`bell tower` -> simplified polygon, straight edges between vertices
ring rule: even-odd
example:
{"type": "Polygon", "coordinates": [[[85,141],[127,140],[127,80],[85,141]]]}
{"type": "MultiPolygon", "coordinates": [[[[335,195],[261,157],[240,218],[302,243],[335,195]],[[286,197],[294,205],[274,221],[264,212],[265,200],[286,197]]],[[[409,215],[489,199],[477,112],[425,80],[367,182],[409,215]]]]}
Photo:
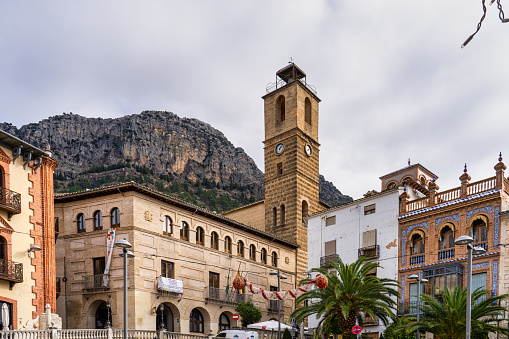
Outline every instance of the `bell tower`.
{"type": "Polygon", "coordinates": [[[313,87],[306,82],[306,75],[294,62],[276,72],[276,83],[267,88],[267,94],[263,96],[264,104],[265,137],[264,146],[265,170],[265,230],[289,241],[295,242],[300,246],[298,258],[298,270],[304,272],[307,267],[307,227],[303,221],[303,217],[321,210],[319,200],[319,158],[318,125],[319,100],[313,87]]]}

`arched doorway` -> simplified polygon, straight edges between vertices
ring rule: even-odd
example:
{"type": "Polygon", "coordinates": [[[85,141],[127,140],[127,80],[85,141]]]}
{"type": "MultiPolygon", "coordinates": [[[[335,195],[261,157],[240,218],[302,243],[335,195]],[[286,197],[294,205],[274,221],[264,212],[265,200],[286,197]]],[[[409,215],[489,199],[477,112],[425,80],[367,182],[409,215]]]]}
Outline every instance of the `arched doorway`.
{"type": "Polygon", "coordinates": [[[230,329],[230,322],[229,318],[227,314],[223,312],[220,316],[219,318],[219,322],[218,327],[219,325],[219,331],[227,330],[230,329]]]}
{"type": "Polygon", "coordinates": [[[199,310],[195,308],[191,311],[190,318],[190,327],[189,332],[202,333],[204,333],[204,320],[203,316],[199,310]]]}
{"type": "Polygon", "coordinates": [[[110,325],[111,326],[112,324],[110,309],[107,302],[102,302],[98,307],[96,311],[95,318],[95,328],[98,329],[102,329],[106,328],[106,325],[109,319],[110,325]]]}
{"type": "Polygon", "coordinates": [[[158,306],[158,307],[156,311],[156,330],[160,329],[162,323],[167,331],[174,332],[173,319],[173,313],[169,307],[163,303],[158,306]]]}

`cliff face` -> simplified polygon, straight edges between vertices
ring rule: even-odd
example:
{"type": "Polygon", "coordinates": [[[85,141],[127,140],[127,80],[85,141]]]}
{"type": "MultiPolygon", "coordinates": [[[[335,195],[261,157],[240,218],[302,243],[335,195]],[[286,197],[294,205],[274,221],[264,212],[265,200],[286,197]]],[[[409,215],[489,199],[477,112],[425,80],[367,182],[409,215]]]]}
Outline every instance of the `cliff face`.
{"type": "MultiPolygon", "coordinates": [[[[254,162],[241,148],[235,147],[221,132],[209,125],[196,119],[181,118],[170,112],[145,111],[141,113],[114,119],[88,118],[73,114],[66,114],[54,116],[37,123],[28,124],[19,128],[7,123],[0,123],[1,129],[43,149],[49,144],[59,165],[55,173],[55,188],[57,192],[75,191],[125,181],[134,181],[218,212],[263,199],[263,175],[254,162]]],[[[324,201],[335,206],[346,199],[332,184],[327,182],[321,176],[320,185],[320,198],[325,191],[324,201]]]]}

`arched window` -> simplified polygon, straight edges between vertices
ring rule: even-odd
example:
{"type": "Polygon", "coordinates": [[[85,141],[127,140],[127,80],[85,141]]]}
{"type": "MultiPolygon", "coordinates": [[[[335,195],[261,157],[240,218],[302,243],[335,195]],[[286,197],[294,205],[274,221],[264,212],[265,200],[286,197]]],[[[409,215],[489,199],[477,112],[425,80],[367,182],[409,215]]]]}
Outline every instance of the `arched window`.
{"type": "Polygon", "coordinates": [[[101,230],[103,229],[102,216],[102,212],[98,210],[94,212],[93,217],[94,226],[94,230],[101,230]]]}
{"type": "Polygon", "coordinates": [[[169,216],[165,216],[165,218],[163,224],[163,235],[168,235],[172,234],[172,220],[169,216]]]}
{"type": "Polygon", "coordinates": [[[277,209],[275,206],[273,209],[273,225],[274,227],[277,226],[277,209]]]}
{"type": "Polygon", "coordinates": [[[285,119],[285,97],[281,95],[278,98],[276,101],[276,121],[279,122],[283,122],[285,119]]]}
{"type": "Polygon", "coordinates": [[[163,324],[165,329],[170,332],[173,332],[173,314],[171,310],[167,305],[163,303],[164,304],[160,304],[156,310],[156,329],[160,329],[161,327],[161,323],[163,324]]]}
{"type": "Polygon", "coordinates": [[[115,207],[111,211],[111,227],[119,227],[120,225],[120,216],[119,209],[115,207]]]}
{"type": "Polygon", "coordinates": [[[256,261],[256,248],[254,244],[251,244],[249,248],[249,258],[254,261],[256,261]]]}
{"type": "Polygon", "coordinates": [[[440,233],[440,249],[442,250],[450,248],[452,248],[455,246],[454,241],[454,234],[450,226],[446,226],[444,227],[443,227],[440,233]]]}
{"type": "Polygon", "coordinates": [[[395,189],[397,187],[396,183],[392,182],[388,184],[387,187],[388,191],[390,189],[395,189]]]}
{"type": "Polygon", "coordinates": [[[303,200],[302,203],[302,216],[303,218],[307,216],[308,216],[308,205],[307,201],[303,200]]]}
{"type": "Polygon", "coordinates": [[[414,255],[423,254],[425,250],[424,241],[423,237],[419,234],[417,233],[413,235],[411,241],[412,251],[412,255],[414,255]]]}
{"type": "Polygon", "coordinates": [[[181,222],[180,233],[180,239],[184,240],[189,241],[189,225],[184,221],[181,222]]]}
{"type": "Polygon", "coordinates": [[[231,250],[232,242],[231,238],[228,236],[226,236],[225,239],[225,251],[226,253],[230,253],[231,255],[231,250]]]}
{"type": "Polygon", "coordinates": [[[485,247],[487,246],[488,236],[486,221],[480,218],[475,220],[474,220],[472,224],[473,231],[474,245],[478,246],[485,247]]]}
{"type": "Polygon", "coordinates": [[[239,239],[237,246],[237,255],[243,257],[244,257],[244,243],[240,240],[239,239]]]}
{"type": "Polygon", "coordinates": [[[196,309],[191,310],[190,319],[190,327],[189,331],[191,332],[204,333],[204,322],[203,317],[200,311],[196,309]]]}
{"type": "Polygon", "coordinates": [[[211,237],[211,248],[218,250],[218,246],[219,238],[217,233],[216,232],[212,232],[211,237]]]}
{"type": "Polygon", "coordinates": [[[230,321],[226,313],[222,313],[219,318],[219,331],[227,330],[230,329],[230,321]]]}
{"type": "Polygon", "coordinates": [[[261,251],[261,255],[260,260],[261,258],[261,263],[266,264],[267,264],[267,250],[264,248],[262,248],[261,251]]]}
{"type": "Polygon", "coordinates": [[[281,205],[281,215],[280,217],[281,221],[281,225],[284,225],[285,223],[285,205],[283,205],[285,204],[281,205]]]}
{"type": "Polygon", "coordinates": [[[306,97],[305,100],[305,122],[311,125],[311,103],[310,99],[306,97]]]}
{"type": "Polygon", "coordinates": [[[272,266],[277,267],[278,267],[278,257],[276,252],[272,252],[272,266]]]}
{"type": "Polygon", "coordinates": [[[106,325],[109,320],[111,326],[112,323],[111,312],[106,302],[102,302],[98,307],[96,311],[95,320],[95,328],[98,329],[102,329],[106,328],[106,325]]]}
{"type": "MultiPolygon", "coordinates": [[[[7,253],[7,243],[6,239],[1,236],[0,237],[0,260],[4,260],[8,258],[7,253]]],[[[0,272],[4,272],[1,270],[5,270],[5,267],[0,266],[0,272]]]]}
{"type": "Polygon", "coordinates": [[[77,217],[77,232],[79,233],[86,232],[86,227],[84,214],[83,213],[79,213],[77,217]]]}
{"type": "Polygon", "coordinates": [[[196,244],[203,245],[204,245],[204,231],[202,227],[197,227],[196,234],[196,244]]]}

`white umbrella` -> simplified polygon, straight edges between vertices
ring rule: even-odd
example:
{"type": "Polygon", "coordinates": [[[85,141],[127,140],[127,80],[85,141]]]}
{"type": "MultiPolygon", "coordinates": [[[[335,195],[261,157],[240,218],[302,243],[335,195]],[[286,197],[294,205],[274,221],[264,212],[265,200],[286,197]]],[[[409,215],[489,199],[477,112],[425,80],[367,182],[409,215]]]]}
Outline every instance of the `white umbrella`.
{"type": "MultiPolygon", "coordinates": [[[[268,321],[262,322],[248,325],[247,327],[249,328],[260,329],[273,330],[277,330],[278,328],[278,321],[274,320],[270,320],[268,321]]],[[[293,328],[292,327],[282,323],[280,325],[282,331],[287,328],[287,329],[291,330],[293,328]]]]}
{"type": "Polygon", "coordinates": [[[9,315],[9,309],[6,303],[3,303],[1,309],[2,325],[2,329],[5,330],[9,330],[9,320],[10,322],[9,315]]]}

